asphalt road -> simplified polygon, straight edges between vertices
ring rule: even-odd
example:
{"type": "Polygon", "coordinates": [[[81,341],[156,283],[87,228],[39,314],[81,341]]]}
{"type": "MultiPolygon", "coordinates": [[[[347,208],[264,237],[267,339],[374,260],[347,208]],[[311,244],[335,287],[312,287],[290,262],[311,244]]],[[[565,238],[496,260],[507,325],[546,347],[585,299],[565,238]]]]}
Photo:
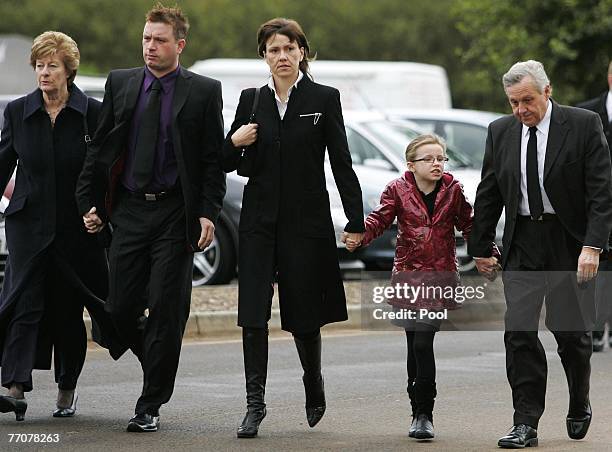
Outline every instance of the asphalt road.
{"type": "MultiPolygon", "coordinates": [[[[241,346],[239,341],[209,342],[188,342],[184,345],[174,397],[161,411],[161,430],[156,433],[142,434],[126,433],[125,429],[141,387],[141,370],[132,355],[114,363],[101,349],[91,349],[80,381],[78,415],[72,419],[53,419],[51,415],[56,393],[51,372],[35,372],[35,390],[28,396],[29,406],[25,422],[16,423],[12,414],[0,415],[0,450],[32,450],[42,448],[85,451],[145,450],[149,451],[226,450],[445,450],[496,450],[496,441],[511,425],[512,413],[510,392],[506,380],[501,332],[441,332],[436,339],[439,393],[434,412],[436,439],[430,442],[419,442],[406,436],[409,423],[409,404],[405,389],[405,340],[402,332],[370,333],[359,332],[325,336],[323,356],[328,406],[326,415],[316,429],[309,429],[305,420],[301,371],[293,342],[286,334],[271,340],[267,395],[268,415],[261,425],[259,439],[235,439],[235,429],[244,414],[244,397],[241,346]],[[21,443],[9,442],[11,433],[57,434],[58,443],[21,443]]],[[[540,450],[612,451],[612,351],[594,355],[591,394],[594,416],[590,432],[585,441],[571,441],[566,437],[564,419],[568,400],[565,380],[552,335],[543,332],[543,341],[549,357],[547,407],[539,428],[540,450]]]]}

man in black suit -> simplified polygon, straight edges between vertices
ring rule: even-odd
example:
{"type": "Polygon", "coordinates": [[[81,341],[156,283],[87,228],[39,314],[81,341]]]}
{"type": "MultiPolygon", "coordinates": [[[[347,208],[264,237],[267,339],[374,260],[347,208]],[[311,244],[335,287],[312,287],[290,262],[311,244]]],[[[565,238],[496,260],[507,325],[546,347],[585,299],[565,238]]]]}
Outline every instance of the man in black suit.
{"type": "Polygon", "coordinates": [[[532,60],[514,64],[503,77],[503,85],[514,114],[496,120],[489,126],[481,180],[476,196],[474,223],[469,243],[469,253],[475,257],[479,271],[492,278],[498,264],[491,254],[491,244],[501,212],[505,207],[504,254],[502,260],[504,289],[507,307],[504,336],[508,379],[512,390],[514,409],[514,427],[498,443],[499,447],[512,448],[537,445],[537,426],[544,409],[547,368],[545,352],[538,338],[538,322],[543,302],[546,301],[546,325],[554,334],[568,382],[570,397],[566,426],[570,439],[581,439],[586,435],[591,419],[589,391],[592,322],[594,306],[590,281],[597,273],[600,252],[607,246],[607,238],[612,225],[612,193],[610,157],[599,116],[585,110],[560,105],[551,100],[551,85],[541,63],[532,60]]]}
{"type": "Polygon", "coordinates": [[[179,65],[179,57],[184,47],[188,24],[179,8],[167,8],[159,5],[147,14],[142,43],[145,68],[111,71],[107,81],[100,121],[77,186],[77,201],[87,229],[95,233],[109,221],[114,230],[109,253],[110,275],[109,307],[118,330],[132,347],[141,362],[144,376],[143,390],[135,409],[135,415],[128,424],[127,431],[156,431],[159,423],[159,407],[170,399],[177,371],[182,338],[190,307],[193,252],[207,247],[213,239],[214,225],[220,211],[225,190],[225,177],[217,158],[223,139],[221,84],[217,81],[191,73],[179,65]]]}
{"type": "Polygon", "coordinates": [[[577,107],[587,109],[599,114],[604,128],[604,132],[610,149],[612,142],[612,61],[610,61],[608,68],[607,80],[609,89],[597,97],[578,104],[577,107]]]}
{"type": "MultiPolygon", "coordinates": [[[[605,341],[604,332],[606,323],[612,325],[612,308],[610,300],[610,291],[612,287],[612,263],[611,256],[608,254],[601,264],[596,293],[598,306],[597,313],[597,320],[593,332],[593,351],[598,352],[603,350],[605,341]]],[[[594,112],[599,114],[603,125],[609,148],[611,147],[612,141],[612,61],[609,62],[607,78],[609,89],[597,97],[579,104],[577,106],[594,112]]],[[[612,234],[609,240],[609,246],[612,245],[612,234]]],[[[612,347],[612,335],[610,335],[609,341],[612,347]]]]}

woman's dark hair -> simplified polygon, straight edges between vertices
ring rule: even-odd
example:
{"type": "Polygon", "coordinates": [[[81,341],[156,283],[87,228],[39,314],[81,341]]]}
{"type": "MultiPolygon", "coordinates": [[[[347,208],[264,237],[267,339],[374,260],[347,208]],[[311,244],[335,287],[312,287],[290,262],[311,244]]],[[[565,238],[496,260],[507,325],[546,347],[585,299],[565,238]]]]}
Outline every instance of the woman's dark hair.
{"type": "Polygon", "coordinates": [[[261,25],[257,33],[258,51],[258,56],[265,57],[266,45],[267,41],[273,36],[277,34],[281,34],[287,37],[292,42],[296,42],[298,46],[304,48],[304,57],[299,65],[299,69],[305,74],[309,74],[310,47],[306,37],[299,23],[292,19],[280,18],[274,18],[261,25]]]}

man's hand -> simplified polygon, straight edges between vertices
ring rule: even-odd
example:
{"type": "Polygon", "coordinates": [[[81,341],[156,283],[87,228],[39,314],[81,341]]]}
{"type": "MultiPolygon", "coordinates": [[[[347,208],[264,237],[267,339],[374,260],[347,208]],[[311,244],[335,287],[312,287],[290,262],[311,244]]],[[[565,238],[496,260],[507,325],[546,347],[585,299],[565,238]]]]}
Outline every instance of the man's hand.
{"type": "Polygon", "coordinates": [[[352,252],[360,246],[364,236],[364,233],[355,233],[343,232],[342,236],[341,241],[346,244],[346,247],[349,252],[352,252]]]}
{"type": "Polygon", "coordinates": [[[597,249],[587,247],[583,247],[578,260],[577,281],[579,284],[584,283],[594,278],[597,274],[599,263],[599,250],[597,249]]]}
{"type": "Polygon", "coordinates": [[[214,236],[214,232],[215,228],[213,223],[209,219],[204,217],[200,217],[199,220],[201,227],[201,233],[200,237],[198,241],[198,246],[200,250],[204,250],[205,248],[209,246],[212,241],[214,236]]]}
{"type": "Polygon", "coordinates": [[[496,257],[491,257],[487,258],[474,258],[478,272],[483,276],[492,282],[497,276],[497,271],[501,270],[501,266],[500,266],[496,257]]]}
{"type": "Polygon", "coordinates": [[[98,232],[103,229],[104,225],[99,217],[96,212],[97,212],[96,207],[92,207],[87,213],[82,216],[87,232],[93,234],[98,232]]]}

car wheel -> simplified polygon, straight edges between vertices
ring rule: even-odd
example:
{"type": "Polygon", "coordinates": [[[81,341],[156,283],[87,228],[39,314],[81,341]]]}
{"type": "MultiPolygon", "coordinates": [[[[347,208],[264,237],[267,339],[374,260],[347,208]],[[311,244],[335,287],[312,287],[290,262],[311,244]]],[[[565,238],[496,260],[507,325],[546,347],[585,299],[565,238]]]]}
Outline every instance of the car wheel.
{"type": "Polygon", "coordinates": [[[235,249],[229,234],[223,226],[218,226],[212,243],[202,252],[194,254],[194,262],[192,282],[192,286],[195,287],[205,285],[227,284],[234,277],[236,264],[235,259],[235,249]]]}

